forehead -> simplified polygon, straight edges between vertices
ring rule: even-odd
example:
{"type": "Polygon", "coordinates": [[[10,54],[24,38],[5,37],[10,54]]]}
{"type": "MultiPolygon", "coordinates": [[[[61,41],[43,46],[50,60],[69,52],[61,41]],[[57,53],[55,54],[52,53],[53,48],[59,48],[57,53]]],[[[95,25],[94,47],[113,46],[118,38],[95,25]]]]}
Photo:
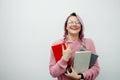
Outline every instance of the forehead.
{"type": "Polygon", "coordinates": [[[75,16],[70,16],[68,20],[69,21],[78,21],[78,18],[75,16]]]}

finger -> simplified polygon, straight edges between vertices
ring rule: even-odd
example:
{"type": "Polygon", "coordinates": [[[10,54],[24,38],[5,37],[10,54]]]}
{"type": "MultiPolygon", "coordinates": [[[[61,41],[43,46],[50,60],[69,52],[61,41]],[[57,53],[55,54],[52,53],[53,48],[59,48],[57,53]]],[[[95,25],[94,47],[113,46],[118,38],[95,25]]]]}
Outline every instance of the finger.
{"type": "Polygon", "coordinates": [[[66,42],[65,45],[66,49],[68,46],[66,42]]]}
{"type": "Polygon", "coordinates": [[[70,49],[69,45],[68,47],[67,45],[67,49],[70,49]]]}
{"type": "Polygon", "coordinates": [[[69,74],[65,73],[66,76],[69,76],[67,75],[69,74]]]}
{"type": "Polygon", "coordinates": [[[65,43],[62,44],[64,49],[65,51],[67,48],[67,44],[65,43]]]}
{"type": "Polygon", "coordinates": [[[68,45],[67,50],[71,51],[70,45],[69,47],[68,45]]]}
{"type": "Polygon", "coordinates": [[[70,74],[68,70],[67,70],[65,74],[68,75],[70,74]]]}
{"type": "Polygon", "coordinates": [[[72,71],[74,71],[74,68],[71,66],[72,71]]]}
{"type": "Polygon", "coordinates": [[[71,66],[72,71],[73,69],[73,67],[71,66]]]}
{"type": "Polygon", "coordinates": [[[67,74],[72,74],[68,71],[70,70],[67,70],[67,74]]]}

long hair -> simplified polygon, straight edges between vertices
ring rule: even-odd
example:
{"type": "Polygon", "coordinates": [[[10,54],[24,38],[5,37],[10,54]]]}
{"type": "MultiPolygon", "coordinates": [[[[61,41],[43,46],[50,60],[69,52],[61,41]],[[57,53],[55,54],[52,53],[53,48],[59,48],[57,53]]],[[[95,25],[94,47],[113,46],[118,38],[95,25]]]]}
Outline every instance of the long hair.
{"type": "Polygon", "coordinates": [[[67,26],[68,19],[72,16],[73,16],[77,17],[81,25],[81,31],[79,33],[79,38],[82,42],[84,35],[83,26],[84,28],[84,26],[81,18],[74,12],[70,14],[67,18],[64,25],[64,40],[65,40],[68,34],[68,32],[66,28],[67,26]]]}

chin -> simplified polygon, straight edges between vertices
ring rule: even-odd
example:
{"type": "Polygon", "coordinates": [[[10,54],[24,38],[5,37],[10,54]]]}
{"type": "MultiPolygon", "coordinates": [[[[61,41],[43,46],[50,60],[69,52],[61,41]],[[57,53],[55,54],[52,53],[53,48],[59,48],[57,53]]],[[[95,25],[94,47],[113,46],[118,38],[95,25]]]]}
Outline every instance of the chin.
{"type": "Polygon", "coordinates": [[[79,31],[72,31],[69,33],[74,34],[79,34],[79,31]]]}
{"type": "Polygon", "coordinates": [[[78,35],[80,33],[76,32],[71,32],[70,34],[74,35],[78,35]]]}

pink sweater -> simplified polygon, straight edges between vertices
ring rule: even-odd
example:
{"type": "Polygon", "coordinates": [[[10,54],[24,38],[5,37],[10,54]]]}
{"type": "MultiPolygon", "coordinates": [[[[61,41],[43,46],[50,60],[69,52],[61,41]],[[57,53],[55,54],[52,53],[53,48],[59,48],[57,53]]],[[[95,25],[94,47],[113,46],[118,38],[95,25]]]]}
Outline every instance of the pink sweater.
{"type": "MultiPolygon", "coordinates": [[[[51,76],[59,78],[57,79],[60,80],[74,80],[64,75],[65,71],[66,73],[67,62],[62,58],[56,63],[52,50],[51,48],[50,60],[49,65],[49,69],[51,76]]],[[[95,80],[95,79],[99,73],[99,65],[97,60],[95,64],[94,65],[94,66],[87,70],[83,72],[83,73],[85,80],[95,80]]],[[[79,50],[81,46],[80,41],[81,40],[78,40],[73,42],[66,40],[68,41],[66,41],[69,46],[71,47],[72,53],[72,60],[73,60],[75,55],[75,51],[79,50]]],[[[84,44],[87,50],[89,50],[93,52],[94,53],[96,53],[94,44],[92,40],[87,38],[84,38],[84,44]]],[[[59,39],[61,40],[56,41],[53,45],[60,43],[64,42],[63,41],[63,39],[59,39]]]]}

